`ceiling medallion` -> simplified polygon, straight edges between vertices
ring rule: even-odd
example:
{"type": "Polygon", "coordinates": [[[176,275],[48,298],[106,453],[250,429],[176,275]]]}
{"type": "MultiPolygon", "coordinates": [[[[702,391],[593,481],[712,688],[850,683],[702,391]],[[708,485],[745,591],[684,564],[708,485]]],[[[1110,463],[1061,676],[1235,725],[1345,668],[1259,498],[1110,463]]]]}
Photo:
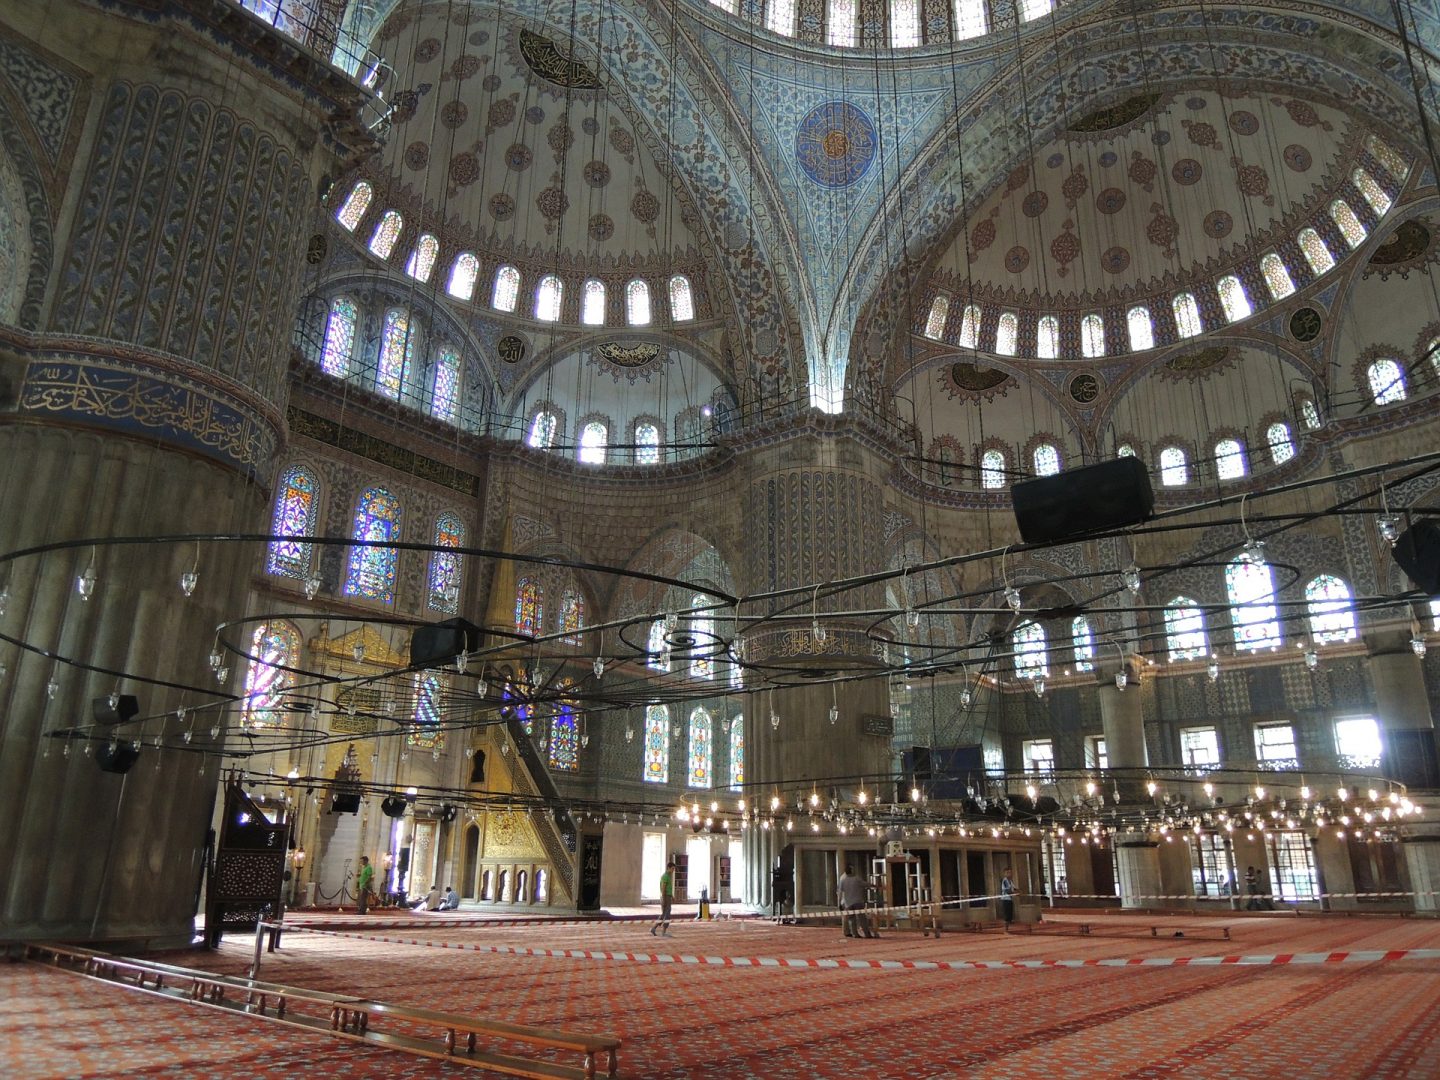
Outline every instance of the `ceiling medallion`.
{"type": "Polygon", "coordinates": [[[1019,383],[1007,373],[997,369],[983,368],[971,362],[956,362],[947,366],[942,377],[942,383],[949,397],[953,399],[958,397],[989,401],[1004,394],[1010,387],[1019,383]]]}
{"type": "Polygon", "coordinates": [[[1117,104],[1088,114],[1075,121],[1068,130],[1075,133],[1093,133],[1109,131],[1129,125],[1142,117],[1161,100],[1162,94],[1146,94],[1135,96],[1117,104]]]}
{"type": "Polygon", "coordinates": [[[525,342],[520,336],[508,335],[499,340],[497,344],[497,351],[501,360],[508,364],[514,364],[523,359],[526,351],[525,342]]]}
{"type": "Polygon", "coordinates": [[[552,41],[540,35],[521,29],[519,33],[519,45],[521,54],[526,63],[535,74],[548,81],[567,88],[589,90],[599,89],[601,85],[595,74],[587,67],[562,53],[552,41]]]}
{"type": "Polygon", "coordinates": [[[815,107],[799,123],[796,136],[796,160],[808,178],[823,187],[838,188],[849,186],[863,177],[874,160],[878,141],[874,124],[865,112],[847,101],[830,101],[815,107]]]}
{"type": "Polygon", "coordinates": [[[1170,357],[1162,366],[1164,370],[1176,376],[1193,377],[1210,373],[1225,364],[1231,359],[1233,350],[1228,346],[1213,346],[1170,357]]]}
{"type": "Polygon", "coordinates": [[[1069,384],[1069,393],[1073,400],[1080,404],[1089,404],[1095,401],[1099,395],[1101,388],[1100,380],[1095,374],[1088,372],[1081,372],[1073,376],[1069,384]]]}
{"type": "Polygon", "coordinates": [[[1434,233],[1426,223],[1417,218],[1402,223],[1376,248],[1368,262],[1366,276],[1377,272],[1383,281],[1393,273],[1398,273],[1403,278],[1407,278],[1411,270],[1424,268],[1426,264],[1434,260],[1436,245],[1434,233]]]}
{"type": "Polygon", "coordinates": [[[1307,306],[1298,309],[1291,315],[1288,325],[1290,335],[1297,341],[1303,343],[1308,343],[1319,337],[1323,327],[1323,318],[1316,308],[1307,306]]]}
{"type": "Polygon", "coordinates": [[[588,357],[588,362],[610,375],[618,382],[622,377],[632,384],[640,377],[648,381],[659,368],[673,359],[672,355],[653,342],[622,343],[618,342],[603,342],[595,346],[588,357]]]}

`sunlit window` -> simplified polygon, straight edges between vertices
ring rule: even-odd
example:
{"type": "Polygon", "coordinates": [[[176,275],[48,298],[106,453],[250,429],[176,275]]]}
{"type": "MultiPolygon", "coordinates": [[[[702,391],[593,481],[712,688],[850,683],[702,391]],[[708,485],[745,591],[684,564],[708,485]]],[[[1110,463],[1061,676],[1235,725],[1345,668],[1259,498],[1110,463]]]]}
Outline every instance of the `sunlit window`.
{"type": "Polygon", "coordinates": [[[601,281],[592,278],[586,280],[583,286],[581,320],[584,325],[603,326],[605,322],[606,294],[605,285],[601,281]]]}
{"type": "Polygon", "coordinates": [[[1281,421],[1276,421],[1267,428],[1266,436],[1273,464],[1278,466],[1292,459],[1296,453],[1289,425],[1281,421]]]}
{"type": "Polygon", "coordinates": [[[497,270],[492,295],[492,305],[495,309],[508,312],[515,311],[518,300],[520,281],[519,271],[514,266],[504,265],[497,270]]]}
{"type": "Polygon", "coordinates": [[[1173,298],[1172,307],[1176,324],[1177,333],[1180,338],[1189,338],[1202,333],[1203,326],[1197,301],[1193,294],[1187,292],[1178,294],[1173,298]]]}
{"type": "Polygon", "coordinates": [[[458,410],[461,376],[461,362],[459,354],[452,348],[442,348],[435,359],[432,381],[431,414],[437,418],[452,423],[458,410]]]}
{"type": "Polygon", "coordinates": [[[1236,648],[1248,651],[1276,647],[1282,642],[1276,604],[1273,571],[1267,563],[1242,555],[1238,556],[1226,567],[1225,578],[1230,605],[1236,648]]]}
{"type": "Polygon", "coordinates": [[[1383,217],[1392,204],[1392,200],[1375,179],[1365,168],[1361,167],[1354,170],[1352,174],[1352,181],[1374,211],[1377,217],[1383,217]]]}
{"type": "Polygon", "coordinates": [[[548,449],[553,445],[557,432],[557,419],[554,413],[542,410],[536,413],[532,420],[526,439],[527,445],[535,448],[548,449]]]}
{"type": "Polygon", "coordinates": [[[395,308],[385,313],[382,325],[381,341],[376,370],[376,389],[392,399],[399,399],[410,382],[412,364],[417,336],[413,330],[408,314],[395,308]]]}
{"type": "Polygon", "coordinates": [[[1271,252],[1263,256],[1260,262],[1260,269],[1272,298],[1278,301],[1294,293],[1295,287],[1287,267],[1277,253],[1271,252]]]}
{"type": "Polygon", "coordinates": [[[1169,602],[1164,611],[1164,622],[1169,658],[1174,661],[1192,660],[1207,655],[1209,648],[1203,611],[1195,601],[1179,595],[1169,602]]]}
{"type": "Polygon", "coordinates": [[[1379,726],[1373,717],[1354,717],[1335,721],[1336,750],[1343,767],[1366,769],[1379,767],[1384,747],[1379,726]]]}
{"type": "Polygon", "coordinates": [[[431,234],[422,234],[411,253],[406,268],[406,274],[421,282],[428,282],[433,270],[439,251],[439,240],[431,234]]]}
{"type": "Polygon", "coordinates": [[[1222,480],[1231,480],[1243,478],[1247,472],[1245,451],[1241,442],[1233,437],[1218,441],[1214,449],[1217,477],[1222,480]]]}
{"type": "Polygon", "coordinates": [[[1053,10],[1053,0],[1021,0],[1021,15],[1022,21],[1028,22],[1044,16],[1053,10]]]}
{"type": "Polygon", "coordinates": [[[1367,138],[1366,147],[1370,154],[1398,181],[1404,181],[1409,171],[1409,165],[1405,159],[1386,142],[1373,135],[1367,138]]]}
{"type": "Polygon", "coordinates": [[[403,224],[402,216],[396,211],[388,209],[382,216],[373,233],[369,246],[370,251],[381,259],[388,259],[399,237],[403,224]]]}
{"type": "Polygon", "coordinates": [[[1180,735],[1182,761],[1185,766],[1193,768],[1215,767],[1221,764],[1217,729],[1212,726],[1181,728],[1180,735]]]}
{"type": "Polygon", "coordinates": [[[924,330],[924,335],[934,340],[942,340],[949,308],[949,297],[944,294],[939,294],[933,299],[924,330]]]}
{"type": "Polygon", "coordinates": [[[1057,475],[1061,470],[1061,461],[1057,447],[1049,443],[1043,443],[1035,447],[1033,454],[1033,465],[1034,473],[1039,476],[1057,475]]]}
{"type": "Polygon", "coordinates": [[[357,307],[348,297],[337,297],[332,302],[326,325],[321,357],[321,368],[328,374],[342,378],[347,375],[353,354],[356,331],[357,307]]]}
{"type": "Polygon", "coordinates": [[[1057,359],[1059,352],[1059,320],[1054,316],[1043,316],[1037,322],[1037,357],[1043,359],[1057,359]]]}
{"type": "Polygon", "coordinates": [[[1256,725],[1254,732],[1257,762],[1263,767],[1271,769],[1282,769],[1298,767],[1298,759],[1293,726],[1289,723],[1256,725]]]}
{"type": "Polygon", "coordinates": [[[766,24],[768,29],[778,34],[789,37],[794,35],[795,25],[795,7],[794,0],[769,0],[766,24]]]}
{"type": "Polygon", "coordinates": [[[832,46],[847,47],[854,46],[857,9],[855,0],[827,0],[827,43],[832,46]]]}
{"type": "Polygon", "coordinates": [[[1329,210],[1330,215],[1349,247],[1353,249],[1359,246],[1367,236],[1367,231],[1348,203],[1342,199],[1338,199],[1331,203],[1329,210]]]}
{"type": "Polygon", "coordinates": [[[1153,327],[1150,313],[1148,308],[1144,306],[1137,306],[1131,308],[1127,314],[1128,331],[1131,349],[1135,351],[1144,351],[1154,347],[1153,327]]]}
{"type": "Polygon", "coordinates": [[[659,462],[660,430],[656,424],[649,422],[642,422],[636,425],[634,432],[634,457],[636,464],[647,465],[655,464],[659,462]]]}
{"type": "Polygon", "coordinates": [[[1054,771],[1054,745],[1051,739],[1024,740],[1022,747],[1025,772],[1041,777],[1053,776],[1054,771]]]}
{"type": "Polygon", "coordinates": [[[985,0],[955,0],[955,11],[956,39],[961,40],[972,38],[986,33],[988,28],[987,13],[985,0]]]}
{"type": "Polygon", "coordinates": [[[348,231],[353,232],[363,218],[373,196],[373,188],[368,182],[360,181],[355,186],[337,211],[335,219],[348,231]]]}
{"type": "Polygon", "coordinates": [[[577,452],[578,461],[591,464],[603,464],[606,459],[606,449],[608,437],[607,425],[599,421],[589,421],[582,429],[577,452]]]}
{"type": "Polygon", "coordinates": [[[920,34],[919,0],[891,0],[890,7],[891,43],[893,47],[911,47],[921,44],[920,34]]]}
{"type": "Polygon", "coordinates": [[[689,279],[683,275],[675,275],[670,278],[668,285],[672,317],[674,321],[689,321],[695,319],[695,311],[692,291],[689,279]]]}
{"type": "Polygon", "coordinates": [[[961,326],[958,340],[958,344],[963,348],[975,348],[977,344],[982,315],[979,306],[972,304],[968,304],[963,308],[961,326]]]}
{"type": "Polygon", "coordinates": [[[563,294],[563,286],[559,278],[554,275],[545,275],[537,285],[534,313],[536,319],[543,321],[557,321],[560,317],[563,294]]]}
{"type": "Polygon", "coordinates": [[[628,324],[633,326],[647,325],[651,322],[650,295],[647,283],[640,279],[633,279],[626,285],[626,307],[628,324]]]}
{"type": "Polygon", "coordinates": [[[1357,633],[1352,596],[1349,588],[1344,581],[1332,575],[1321,575],[1309,582],[1305,590],[1311,636],[1317,644],[1352,641],[1357,633]]]}
{"type": "Polygon", "coordinates": [[[465,302],[472,298],[479,270],[479,261],[473,253],[463,252],[454,261],[447,286],[448,294],[465,302]]]}
{"type": "Polygon", "coordinates": [[[1077,616],[1072,621],[1072,641],[1075,669],[1080,672],[1087,672],[1093,670],[1095,653],[1094,635],[1088,619],[1084,616],[1077,616]]]}
{"type": "Polygon", "coordinates": [[[1252,306],[1240,280],[1234,275],[1226,275],[1217,281],[1217,290],[1223,311],[1227,320],[1232,323],[1245,318],[1252,314],[1252,306]]]}
{"type": "Polygon", "coordinates": [[[1011,635],[1016,677],[1024,679],[1046,678],[1049,672],[1046,636],[1043,627],[1037,622],[1028,622],[1015,630],[1011,635]]]}
{"type": "Polygon", "coordinates": [[[989,489],[998,489],[1005,487],[1005,475],[1006,465],[1003,453],[995,449],[985,450],[981,460],[981,473],[982,487],[989,489]]]}
{"type": "Polygon", "coordinates": [[[1312,272],[1318,277],[1334,267],[1334,258],[1322,239],[1314,228],[1306,227],[1297,234],[1297,242],[1312,272]]]}
{"type": "Polygon", "coordinates": [[[1314,401],[1308,398],[1300,398],[1299,402],[1300,414],[1307,430],[1318,430],[1321,426],[1321,418],[1316,405],[1314,401]]]}
{"type": "Polygon", "coordinates": [[[1367,379],[1376,405],[1386,405],[1403,401],[1408,395],[1403,371],[1395,359],[1381,358],[1371,363],[1367,370],[1367,379]]]}
{"type": "Polygon", "coordinates": [[[1089,359],[1105,355],[1104,320],[1099,314],[1092,313],[1087,315],[1082,319],[1080,328],[1081,334],[1081,355],[1089,359]]]}
{"type": "Polygon", "coordinates": [[[995,353],[1006,357],[1015,355],[1018,335],[1018,317],[1013,313],[1007,312],[1000,315],[997,325],[995,353]]]}
{"type": "Polygon", "coordinates": [[[1179,486],[1187,484],[1189,480],[1187,459],[1184,451],[1180,447],[1171,446],[1162,449],[1159,459],[1161,470],[1161,481],[1163,486],[1179,486]]]}

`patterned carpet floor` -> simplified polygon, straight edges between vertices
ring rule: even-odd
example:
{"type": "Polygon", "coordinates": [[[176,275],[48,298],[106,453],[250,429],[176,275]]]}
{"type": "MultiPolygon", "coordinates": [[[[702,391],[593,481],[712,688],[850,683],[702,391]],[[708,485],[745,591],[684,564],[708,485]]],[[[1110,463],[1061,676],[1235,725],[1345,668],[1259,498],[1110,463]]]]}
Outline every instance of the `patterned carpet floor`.
{"type": "MultiPolygon", "coordinates": [[[[878,941],[844,939],[836,926],[778,926],[762,921],[676,923],[669,940],[652,937],[645,922],[466,925],[464,918],[404,920],[416,929],[397,929],[352,915],[312,920],[345,936],[290,931],[262,968],[263,979],[526,1023],[621,1035],[620,1075],[627,1078],[916,1078],[966,1076],[1054,1080],[1083,1077],[1440,1078],[1440,959],[1401,959],[1327,964],[923,970],[903,967],[825,968],[807,963],[841,958],[894,961],[1085,960],[1440,949],[1440,922],[1394,918],[1090,916],[1091,935],[1078,935],[1079,916],[1060,916],[1049,933],[948,933],[940,939],[888,932],[878,941]],[[804,966],[733,966],[735,958],[805,960],[804,966]],[[605,951],[610,959],[533,955],[540,950],[605,951]]],[[[0,1035],[9,1077],[385,1077],[478,1075],[477,1071],[183,1005],[30,966],[0,965],[0,1035]]],[[[253,945],[236,937],[215,953],[174,954],[164,959],[213,971],[243,974],[253,945]]]]}

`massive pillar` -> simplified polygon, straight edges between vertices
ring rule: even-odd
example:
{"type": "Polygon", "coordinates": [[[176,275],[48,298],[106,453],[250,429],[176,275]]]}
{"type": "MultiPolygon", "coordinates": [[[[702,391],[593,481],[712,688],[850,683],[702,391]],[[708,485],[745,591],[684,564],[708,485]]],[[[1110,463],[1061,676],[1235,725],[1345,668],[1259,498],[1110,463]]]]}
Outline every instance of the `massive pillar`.
{"type": "Polygon", "coordinates": [[[1369,663],[1379,719],[1383,730],[1384,773],[1411,786],[1428,788],[1440,785],[1435,732],[1421,659],[1411,648],[1409,633],[1403,631],[1379,631],[1366,635],[1371,658],[1369,663]]]}
{"type": "Polygon", "coordinates": [[[1145,742],[1142,698],[1138,680],[1127,662],[1124,669],[1129,677],[1129,689],[1119,690],[1114,680],[1118,667],[1100,665],[1101,679],[1098,692],[1109,769],[1120,770],[1142,770],[1149,765],[1145,742]]]}
{"type": "Polygon", "coordinates": [[[1117,865],[1122,908],[1147,908],[1164,906],[1160,855],[1157,843],[1141,834],[1116,836],[1117,865]]]}
{"type": "MultiPolygon", "coordinates": [[[[336,167],[320,133],[325,118],[355,113],[364,94],[322,61],[227,0],[180,0],[167,6],[71,3],[8,6],[0,14],[6,61],[0,68],[0,174],[19,174],[25,198],[16,204],[0,180],[0,230],[22,234],[22,256],[8,292],[0,281],[0,458],[11,463],[0,489],[0,554],[42,545],[94,542],[0,562],[8,602],[0,619],[0,658],[9,670],[0,689],[0,813],[8,837],[0,849],[0,921],[6,936],[188,942],[219,764],[198,751],[221,743],[232,716],[206,661],[218,623],[237,616],[262,548],[253,544],[106,543],[107,538],[268,531],[269,484],[283,436],[288,346],[306,237],[313,232],[321,174],[336,167]],[[121,728],[94,728],[90,703],[117,690],[139,698],[140,715],[121,728]],[[128,773],[101,772],[95,762],[114,743],[141,746],[128,773]],[[199,580],[187,598],[178,582],[193,566],[199,580]]],[[[232,657],[229,684],[238,683],[243,663],[232,657]]]]}

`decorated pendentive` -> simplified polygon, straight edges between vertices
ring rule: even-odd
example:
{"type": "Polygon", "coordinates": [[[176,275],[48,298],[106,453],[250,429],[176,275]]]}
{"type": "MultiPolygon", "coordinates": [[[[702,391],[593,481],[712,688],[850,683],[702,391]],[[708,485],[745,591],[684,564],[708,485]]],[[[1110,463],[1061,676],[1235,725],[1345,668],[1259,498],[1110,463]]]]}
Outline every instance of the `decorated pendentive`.
{"type": "Polygon", "coordinates": [[[801,121],[796,132],[796,157],[799,165],[809,179],[824,187],[843,188],[855,183],[866,174],[876,155],[878,140],[874,123],[863,110],[846,101],[828,101],[814,108],[801,121]]]}

